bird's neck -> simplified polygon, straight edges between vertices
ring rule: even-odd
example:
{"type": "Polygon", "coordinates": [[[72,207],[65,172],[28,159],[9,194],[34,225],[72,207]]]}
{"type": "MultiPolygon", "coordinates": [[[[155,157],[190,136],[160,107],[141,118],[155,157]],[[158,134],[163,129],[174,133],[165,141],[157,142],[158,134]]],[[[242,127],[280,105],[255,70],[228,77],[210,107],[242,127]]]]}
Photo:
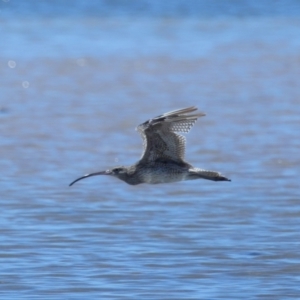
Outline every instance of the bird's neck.
{"type": "Polygon", "coordinates": [[[135,166],[131,166],[127,168],[127,172],[125,173],[121,176],[118,178],[120,179],[131,185],[136,185],[142,183],[141,179],[138,174],[135,166]]]}

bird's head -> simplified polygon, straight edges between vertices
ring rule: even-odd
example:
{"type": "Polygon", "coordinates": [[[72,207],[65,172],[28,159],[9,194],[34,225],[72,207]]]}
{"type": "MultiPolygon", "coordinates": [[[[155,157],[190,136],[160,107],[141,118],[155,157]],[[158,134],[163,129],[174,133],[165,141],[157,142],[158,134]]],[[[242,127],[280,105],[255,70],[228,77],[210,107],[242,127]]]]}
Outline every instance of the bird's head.
{"type": "Polygon", "coordinates": [[[110,173],[107,175],[111,175],[120,179],[124,178],[127,174],[127,168],[123,166],[117,166],[119,167],[115,167],[110,170],[105,171],[110,173]]]}
{"type": "Polygon", "coordinates": [[[123,166],[119,166],[111,169],[105,170],[107,171],[103,171],[87,174],[79,178],[78,178],[71,183],[70,182],[70,186],[74,184],[76,182],[82,179],[84,179],[92,176],[103,175],[108,175],[116,177],[122,180],[126,181],[127,175],[127,168],[123,166]]]}

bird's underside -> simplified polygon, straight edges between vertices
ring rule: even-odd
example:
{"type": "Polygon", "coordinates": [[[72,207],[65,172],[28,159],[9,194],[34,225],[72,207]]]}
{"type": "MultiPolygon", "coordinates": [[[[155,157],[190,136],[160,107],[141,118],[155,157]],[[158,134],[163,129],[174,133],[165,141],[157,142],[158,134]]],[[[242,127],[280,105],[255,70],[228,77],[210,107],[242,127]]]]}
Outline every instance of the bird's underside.
{"type": "Polygon", "coordinates": [[[216,171],[209,171],[195,168],[184,160],[185,150],[185,137],[178,133],[187,133],[192,127],[197,120],[197,118],[206,115],[202,113],[195,113],[197,107],[189,107],[183,109],[172,111],[161,115],[145,122],[138,126],[137,129],[142,136],[144,149],[141,159],[134,165],[127,167],[117,167],[110,170],[88,174],[73,181],[70,185],[74,184],[77,181],[91,176],[100,175],[111,175],[120,179],[132,185],[143,183],[157,184],[158,183],[165,183],[202,178],[215,181],[231,181],[216,171]]]}

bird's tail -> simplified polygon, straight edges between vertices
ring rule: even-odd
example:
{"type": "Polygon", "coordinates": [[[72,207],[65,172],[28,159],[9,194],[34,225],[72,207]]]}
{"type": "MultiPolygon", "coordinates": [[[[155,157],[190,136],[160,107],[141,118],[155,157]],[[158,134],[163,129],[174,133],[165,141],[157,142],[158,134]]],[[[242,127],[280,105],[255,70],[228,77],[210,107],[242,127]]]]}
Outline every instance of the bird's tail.
{"type": "Polygon", "coordinates": [[[218,172],[206,170],[195,168],[189,170],[189,174],[187,179],[196,179],[201,178],[214,181],[232,181],[218,172]]]}

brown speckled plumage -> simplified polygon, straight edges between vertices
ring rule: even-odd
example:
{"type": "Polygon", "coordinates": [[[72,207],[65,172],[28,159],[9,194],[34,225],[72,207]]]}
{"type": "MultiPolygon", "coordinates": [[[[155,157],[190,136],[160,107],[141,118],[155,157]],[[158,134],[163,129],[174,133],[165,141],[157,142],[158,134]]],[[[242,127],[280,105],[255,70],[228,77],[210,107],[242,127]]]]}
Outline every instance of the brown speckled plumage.
{"type": "Polygon", "coordinates": [[[134,165],[127,167],[122,166],[108,170],[85,175],[77,179],[70,184],[71,185],[80,180],[91,176],[100,175],[111,175],[120,179],[132,185],[143,183],[155,184],[160,183],[165,183],[202,178],[215,181],[231,181],[216,171],[208,171],[196,168],[184,161],[185,147],[185,137],[177,133],[180,132],[187,133],[197,120],[197,118],[206,115],[202,113],[194,113],[197,109],[195,106],[169,112],[149,120],[136,127],[143,139],[144,151],[140,160],[134,165]]]}

